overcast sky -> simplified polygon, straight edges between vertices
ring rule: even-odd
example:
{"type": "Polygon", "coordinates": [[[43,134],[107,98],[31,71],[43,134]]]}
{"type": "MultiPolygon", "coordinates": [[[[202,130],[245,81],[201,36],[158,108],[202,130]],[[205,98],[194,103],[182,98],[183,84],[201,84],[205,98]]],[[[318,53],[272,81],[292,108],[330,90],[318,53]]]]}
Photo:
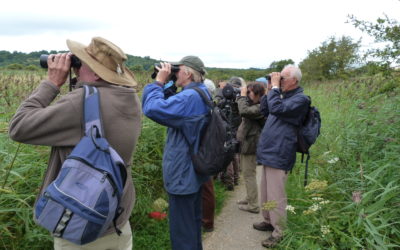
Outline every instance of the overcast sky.
{"type": "Polygon", "coordinates": [[[346,22],[348,14],[352,14],[361,20],[374,21],[385,14],[399,21],[400,7],[400,0],[245,0],[132,0],[94,1],[74,0],[62,1],[46,0],[14,0],[2,2],[0,10],[0,50],[27,52],[43,50],[67,50],[66,39],[71,39],[87,45],[93,36],[101,36],[120,46],[125,53],[138,56],[146,56],[167,61],[176,61],[187,55],[197,55],[202,59],[207,67],[247,68],[251,67],[266,68],[274,61],[292,59],[297,64],[306,57],[308,52],[316,48],[330,37],[350,36],[356,41],[363,36],[363,49],[368,48],[373,40],[346,22]]]}

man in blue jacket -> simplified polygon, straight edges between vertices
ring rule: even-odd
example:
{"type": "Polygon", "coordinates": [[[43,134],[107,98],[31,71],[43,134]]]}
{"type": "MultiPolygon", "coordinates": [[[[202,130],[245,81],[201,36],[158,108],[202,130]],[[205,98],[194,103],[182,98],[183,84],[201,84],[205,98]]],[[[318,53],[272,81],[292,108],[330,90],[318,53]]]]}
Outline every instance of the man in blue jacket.
{"type": "Polygon", "coordinates": [[[310,102],[307,96],[303,94],[303,90],[299,85],[302,75],[300,69],[293,65],[288,65],[280,72],[274,72],[270,74],[271,78],[272,90],[265,96],[261,100],[260,107],[263,114],[268,117],[265,125],[261,133],[257,149],[257,161],[263,165],[260,188],[261,198],[261,203],[264,207],[262,212],[263,222],[253,224],[254,228],[261,231],[272,231],[272,235],[262,242],[263,247],[273,247],[283,238],[283,232],[286,222],[286,213],[287,199],[285,191],[285,185],[288,173],[293,167],[296,160],[297,138],[297,130],[306,115],[310,102]]]}
{"type": "Polygon", "coordinates": [[[158,72],[156,81],[146,86],[143,93],[142,106],[144,114],[151,119],[160,124],[168,127],[166,144],[164,149],[163,162],[163,176],[164,186],[169,196],[169,220],[171,244],[173,249],[181,250],[188,249],[202,249],[201,234],[201,186],[203,182],[207,181],[208,177],[197,174],[194,169],[191,159],[191,152],[196,153],[198,149],[201,135],[208,121],[208,108],[198,93],[190,88],[197,87],[209,95],[206,87],[203,83],[206,71],[203,62],[197,56],[186,56],[177,63],[172,63],[172,65],[179,65],[179,71],[175,73],[177,87],[182,87],[182,91],[166,99],[164,98],[163,85],[171,78],[171,63],[161,63],[161,68],[157,68],[158,72]]]}

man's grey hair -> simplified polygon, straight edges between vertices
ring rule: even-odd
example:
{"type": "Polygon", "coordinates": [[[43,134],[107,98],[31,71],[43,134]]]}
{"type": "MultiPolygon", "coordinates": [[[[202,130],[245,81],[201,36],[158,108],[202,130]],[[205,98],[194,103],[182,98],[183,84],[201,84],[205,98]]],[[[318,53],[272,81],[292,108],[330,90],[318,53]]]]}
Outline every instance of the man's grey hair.
{"type": "Polygon", "coordinates": [[[199,72],[185,65],[183,65],[184,69],[186,73],[191,73],[192,77],[192,79],[191,80],[195,82],[203,82],[204,80],[204,76],[199,72]]]}
{"type": "Polygon", "coordinates": [[[290,75],[290,77],[294,77],[299,82],[301,81],[302,77],[302,73],[299,67],[296,66],[292,64],[291,64],[284,66],[284,69],[289,69],[290,75]]]}

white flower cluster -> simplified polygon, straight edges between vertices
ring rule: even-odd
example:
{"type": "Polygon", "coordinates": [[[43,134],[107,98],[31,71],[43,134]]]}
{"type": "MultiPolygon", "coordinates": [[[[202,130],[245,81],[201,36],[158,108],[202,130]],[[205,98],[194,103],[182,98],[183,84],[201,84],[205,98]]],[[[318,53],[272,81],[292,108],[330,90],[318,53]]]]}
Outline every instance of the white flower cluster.
{"type": "Polygon", "coordinates": [[[290,205],[287,205],[286,208],[286,210],[292,212],[290,213],[296,214],[295,209],[296,208],[290,205]]]}
{"type": "Polygon", "coordinates": [[[331,232],[329,225],[322,225],[321,228],[322,235],[323,237],[327,234],[331,232]]]}
{"type": "Polygon", "coordinates": [[[337,162],[338,160],[339,162],[339,158],[337,157],[336,157],[332,158],[332,159],[327,161],[328,163],[333,164],[337,162]]]}
{"type": "Polygon", "coordinates": [[[328,200],[323,200],[319,202],[319,204],[324,205],[328,204],[329,203],[331,202],[328,200]]]}
{"type": "Polygon", "coordinates": [[[312,200],[317,201],[318,201],[320,205],[325,205],[331,202],[329,200],[325,200],[321,197],[312,197],[312,200]]]}
{"type": "Polygon", "coordinates": [[[315,212],[321,209],[322,208],[318,205],[320,204],[313,204],[313,205],[309,207],[309,210],[313,211],[314,212],[315,212]]]}
{"type": "Polygon", "coordinates": [[[323,201],[323,198],[319,197],[313,197],[312,200],[319,201],[323,201]]]}

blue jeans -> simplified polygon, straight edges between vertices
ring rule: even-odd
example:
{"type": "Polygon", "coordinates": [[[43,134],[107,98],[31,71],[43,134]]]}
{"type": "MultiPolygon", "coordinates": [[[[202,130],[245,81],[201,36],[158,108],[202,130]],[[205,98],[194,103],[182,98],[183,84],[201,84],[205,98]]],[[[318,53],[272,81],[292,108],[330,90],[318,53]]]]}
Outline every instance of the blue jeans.
{"type": "Polygon", "coordinates": [[[201,221],[202,217],[201,206],[201,187],[198,192],[192,194],[186,195],[179,195],[169,194],[169,217],[170,237],[173,250],[202,250],[201,231],[201,221]]]}

